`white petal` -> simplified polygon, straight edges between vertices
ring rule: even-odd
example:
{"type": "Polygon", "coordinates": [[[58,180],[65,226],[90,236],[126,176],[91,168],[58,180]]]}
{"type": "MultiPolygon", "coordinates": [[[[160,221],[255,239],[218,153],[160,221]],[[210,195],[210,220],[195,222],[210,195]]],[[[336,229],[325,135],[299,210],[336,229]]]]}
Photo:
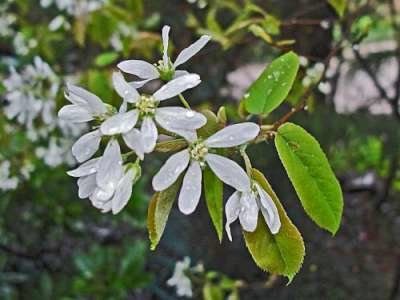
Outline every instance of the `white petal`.
{"type": "Polygon", "coordinates": [[[79,163],[87,160],[93,156],[97,151],[99,147],[101,139],[101,135],[100,130],[95,130],[84,135],[77,140],[72,147],[72,153],[79,163]]]}
{"type": "Polygon", "coordinates": [[[70,85],[67,85],[68,99],[73,103],[78,104],[76,105],[81,105],[85,102],[90,111],[96,115],[100,115],[106,113],[107,110],[105,105],[98,96],[80,87],[72,85],[68,84],[70,85]]]}
{"type": "Polygon", "coordinates": [[[155,124],[151,117],[145,117],[142,122],[141,129],[141,133],[143,141],[144,151],[146,153],[150,153],[154,150],[156,143],[158,135],[158,132],[155,124]]]}
{"type": "Polygon", "coordinates": [[[79,198],[83,199],[89,197],[95,190],[97,186],[96,185],[96,176],[93,174],[91,175],[79,178],[77,182],[79,189],[78,194],[79,198]]]}
{"type": "Polygon", "coordinates": [[[153,177],[152,184],[154,191],[162,191],[166,189],[173,184],[184,170],[185,170],[189,163],[189,153],[187,149],[185,149],[171,156],[165,163],[161,168],[157,174],[153,177]]]}
{"type": "Polygon", "coordinates": [[[104,203],[101,209],[102,214],[103,213],[107,213],[111,211],[112,209],[112,200],[107,201],[109,202],[104,203]]]}
{"type": "Polygon", "coordinates": [[[240,205],[241,207],[239,215],[239,219],[242,226],[242,227],[245,231],[252,232],[256,229],[257,225],[259,208],[258,207],[255,196],[252,192],[244,192],[246,193],[242,193],[242,195],[240,199],[240,205]]]}
{"type": "Polygon", "coordinates": [[[135,81],[129,82],[129,86],[130,84],[134,89],[138,89],[142,87],[147,83],[152,80],[157,79],[155,78],[151,78],[147,79],[138,81],[135,81]]]}
{"type": "Polygon", "coordinates": [[[197,206],[199,202],[201,194],[202,173],[200,165],[197,161],[193,161],[190,165],[184,177],[178,200],[178,206],[181,212],[187,215],[193,213],[197,206]]]}
{"type": "Polygon", "coordinates": [[[130,169],[123,177],[120,181],[117,188],[114,196],[112,200],[112,211],[114,215],[120,212],[126,205],[131,197],[132,193],[132,189],[133,181],[136,175],[134,170],[130,169]]]}
{"type": "Polygon", "coordinates": [[[162,33],[163,51],[163,62],[166,67],[169,64],[168,51],[169,38],[170,26],[165,25],[162,29],[162,33]]]}
{"type": "Polygon", "coordinates": [[[68,105],[64,106],[59,110],[58,115],[59,118],[65,121],[68,121],[74,123],[80,123],[87,122],[93,120],[93,116],[91,112],[90,112],[82,106],[74,105],[75,104],[71,105],[68,105]]]}
{"type": "Polygon", "coordinates": [[[119,96],[123,98],[126,101],[130,103],[135,103],[138,99],[140,96],[138,92],[124,79],[123,75],[119,72],[114,72],[112,76],[113,84],[114,87],[119,96]]]}
{"type": "MultiPolygon", "coordinates": [[[[105,190],[99,187],[96,187],[96,188],[92,194],[90,195],[89,199],[93,202],[98,203],[96,204],[103,203],[109,201],[112,197],[114,193],[114,190],[105,190]]],[[[102,207],[94,206],[97,208],[101,208],[102,207]]]]}
{"type": "Polygon", "coordinates": [[[97,172],[97,163],[99,162],[99,158],[94,158],[96,159],[92,159],[82,164],[77,168],[73,170],[67,172],[68,175],[74,177],[78,177],[87,176],[93,174],[97,172]]]}
{"type": "Polygon", "coordinates": [[[205,142],[209,147],[217,148],[221,148],[237,146],[243,144],[252,140],[259,134],[260,128],[257,124],[249,122],[241,123],[228,126],[220,130],[208,138],[205,142]]]}
{"type": "Polygon", "coordinates": [[[193,142],[197,140],[198,139],[197,134],[195,130],[194,130],[176,129],[171,129],[170,131],[182,137],[187,141],[189,142],[193,142]]]}
{"type": "Polygon", "coordinates": [[[175,70],[174,75],[174,79],[182,76],[190,74],[188,71],[182,70],[175,70]]]}
{"type": "Polygon", "coordinates": [[[190,59],[190,58],[196,54],[210,41],[211,37],[206,35],[204,35],[194,43],[188,47],[182,50],[180,54],[178,56],[174,64],[174,68],[184,63],[190,59]]]}
{"type": "Polygon", "coordinates": [[[130,149],[134,150],[138,157],[142,160],[143,160],[144,156],[144,143],[142,135],[138,129],[134,128],[132,130],[127,133],[123,134],[123,138],[126,144],[130,149]]]}
{"type": "Polygon", "coordinates": [[[250,181],[247,175],[243,169],[235,162],[229,159],[219,155],[209,153],[205,157],[205,159],[211,169],[215,174],[217,176],[225,183],[235,188],[236,190],[244,192],[250,189],[250,181]]]}
{"type": "Polygon", "coordinates": [[[154,79],[159,77],[159,73],[156,67],[153,65],[145,61],[139,60],[127,60],[120,62],[117,66],[120,70],[126,73],[132,74],[144,79],[154,79]]]}
{"type": "Polygon", "coordinates": [[[113,135],[117,134],[126,133],[132,129],[136,124],[138,119],[138,114],[137,110],[133,110],[123,113],[119,113],[109,118],[101,124],[100,131],[105,135],[113,135]]]}
{"type": "Polygon", "coordinates": [[[205,116],[200,113],[187,109],[180,107],[162,107],[156,109],[155,118],[158,124],[168,131],[172,131],[176,129],[194,130],[200,128],[206,124],[207,120],[205,116]]]}
{"type": "Polygon", "coordinates": [[[267,224],[271,231],[271,233],[275,234],[279,231],[281,224],[279,214],[276,206],[272,199],[265,190],[260,187],[257,183],[256,186],[258,192],[261,205],[261,211],[267,224]]]}
{"type": "Polygon", "coordinates": [[[114,191],[119,181],[123,177],[122,158],[119,145],[117,140],[111,139],[108,144],[103,155],[98,164],[96,178],[97,185],[101,188],[106,191],[114,191]]]}
{"type": "Polygon", "coordinates": [[[236,221],[239,216],[240,208],[240,201],[239,203],[240,196],[240,192],[236,191],[236,192],[232,194],[226,203],[225,207],[226,221],[225,229],[227,233],[229,240],[232,241],[232,237],[231,233],[230,226],[234,221],[236,221]]]}
{"type": "Polygon", "coordinates": [[[201,81],[199,75],[195,74],[190,74],[188,75],[182,76],[172,80],[163,86],[157,91],[153,95],[156,100],[160,101],[168,99],[178,95],[188,89],[190,89],[196,86],[201,83],[201,81]]]}

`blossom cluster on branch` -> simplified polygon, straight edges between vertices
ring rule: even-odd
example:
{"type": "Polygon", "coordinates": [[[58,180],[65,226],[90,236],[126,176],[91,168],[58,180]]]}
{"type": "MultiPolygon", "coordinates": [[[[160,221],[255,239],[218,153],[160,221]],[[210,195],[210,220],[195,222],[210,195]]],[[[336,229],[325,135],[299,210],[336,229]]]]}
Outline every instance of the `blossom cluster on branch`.
{"type": "Polygon", "coordinates": [[[152,184],[155,191],[160,192],[167,190],[182,176],[183,178],[178,199],[178,207],[183,214],[193,214],[201,198],[203,170],[207,167],[223,182],[237,190],[227,202],[225,211],[227,219],[226,230],[232,240],[229,225],[238,218],[244,230],[252,233],[256,228],[260,210],[272,233],[276,234],[281,226],[278,211],[274,202],[265,190],[251,178],[251,169],[246,164],[246,171],[236,162],[225,156],[223,149],[245,146],[259,135],[260,126],[251,122],[238,123],[221,129],[205,139],[199,137],[196,131],[206,125],[207,119],[204,115],[191,109],[189,104],[183,97],[182,93],[197,86],[201,83],[199,75],[176,69],[201,50],[210,41],[210,36],[204,36],[181,52],[173,64],[168,54],[169,27],[165,25],[162,31],[163,49],[163,59],[154,65],[140,60],[126,60],[117,65],[122,72],[136,75],[140,81],[128,82],[119,71],[113,73],[112,80],[114,88],[122,100],[119,109],[103,102],[99,97],[80,87],[67,84],[66,98],[72,103],[61,108],[58,114],[60,119],[72,123],[91,123],[93,130],[79,138],[72,147],[72,153],[81,165],[67,174],[78,178],[79,198],[89,198],[93,206],[104,212],[118,213],[125,207],[132,195],[132,187],[141,175],[141,163],[145,155],[154,151],[160,133],[172,137],[181,137],[186,141],[187,147],[172,155],[153,178],[152,184]],[[149,81],[160,78],[165,84],[151,95],[139,93],[137,89],[142,87],[149,81]],[[173,107],[164,105],[168,100],[178,95],[185,107],[173,107]],[[102,140],[108,142],[102,156],[92,158],[99,150],[102,140]],[[130,150],[122,154],[121,148],[130,150]]]}

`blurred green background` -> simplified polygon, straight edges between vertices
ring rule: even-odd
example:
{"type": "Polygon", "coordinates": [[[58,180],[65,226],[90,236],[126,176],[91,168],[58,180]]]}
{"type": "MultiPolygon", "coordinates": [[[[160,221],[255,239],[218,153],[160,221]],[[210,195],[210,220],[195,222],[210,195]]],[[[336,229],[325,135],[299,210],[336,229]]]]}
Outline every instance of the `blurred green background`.
{"type": "MultiPolygon", "coordinates": [[[[205,281],[222,292],[228,280],[246,282],[238,290],[241,299],[400,299],[400,46],[400,1],[392,0],[329,1],[303,0],[284,1],[174,0],[167,1],[145,0],[1,0],[0,7],[0,161],[0,299],[178,299],[174,289],[165,283],[173,274],[175,262],[189,255],[193,265],[203,263],[206,275],[192,281],[193,299],[202,299],[205,281]],[[223,104],[231,122],[239,119],[238,104],[249,86],[269,61],[290,49],[302,56],[302,67],[295,86],[286,104],[268,117],[270,123],[278,119],[297,103],[309,85],[316,85],[308,99],[307,111],[297,114],[293,119],[318,138],[340,180],[345,196],[345,209],[341,228],[334,238],[323,232],[307,219],[286,176],[272,145],[263,144],[251,149],[254,165],[266,175],[305,240],[307,253],[303,267],[290,286],[283,279],[270,276],[256,267],[246,249],[238,226],[233,227],[234,241],[219,243],[203,202],[193,215],[185,216],[174,208],[158,250],[150,253],[146,225],[147,205],[152,193],[149,182],[166,157],[153,154],[144,163],[145,174],[134,188],[134,195],[126,208],[117,216],[103,215],[84,200],[78,199],[76,181],[64,173],[74,165],[68,150],[80,129],[58,124],[55,118],[56,111],[64,104],[63,85],[65,81],[72,81],[97,94],[106,102],[117,104],[119,100],[111,86],[110,75],[118,61],[135,58],[156,61],[160,58],[160,30],[165,23],[171,26],[172,53],[176,54],[203,34],[210,34],[213,39],[185,68],[202,77],[202,85],[188,94],[193,107],[217,110],[223,104]],[[25,115],[34,114],[35,118],[29,125],[6,111],[13,99],[22,99],[20,107],[28,107],[32,97],[40,101],[41,117],[29,108],[25,115]],[[319,67],[329,55],[333,55],[324,78],[319,78],[319,67]],[[37,65],[46,62],[53,71],[43,72],[37,65]],[[333,53],[332,49],[340,42],[343,47],[333,53]],[[36,71],[29,70],[36,59],[36,71]]],[[[227,294],[207,293],[208,300],[227,299],[227,294]]]]}

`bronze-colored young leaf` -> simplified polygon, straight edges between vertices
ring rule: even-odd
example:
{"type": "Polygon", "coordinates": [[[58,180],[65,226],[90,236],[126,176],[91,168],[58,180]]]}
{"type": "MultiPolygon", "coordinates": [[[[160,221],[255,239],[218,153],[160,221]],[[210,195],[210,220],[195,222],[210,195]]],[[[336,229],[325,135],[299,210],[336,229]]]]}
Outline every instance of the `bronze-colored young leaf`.
{"type": "Polygon", "coordinates": [[[271,197],[275,204],[278,210],[281,223],[281,227],[278,233],[274,235],[271,233],[264,220],[262,214],[259,215],[257,229],[253,232],[244,232],[245,241],[249,251],[257,265],[262,269],[271,273],[286,276],[291,281],[295,275],[300,270],[305,254],[305,249],[303,240],[301,235],[295,226],[288,217],[284,209],[277,196],[264,176],[260,171],[253,169],[252,176],[271,197]]]}
{"type": "Polygon", "coordinates": [[[220,242],[222,241],[223,233],[223,185],[220,179],[208,168],[206,168],[203,173],[203,177],[205,197],[206,202],[210,216],[216,230],[220,242]]]}
{"type": "Polygon", "coordinates": [[[187,148],[187,142],[183,139],[173,139],[175,140],[170,140],[159,142],[156,144],[155,151],[158,152],[176,152],[185,148],[186,146],[187,148]]]}
{"type": "Polygon", "coordinates": [[[150,250],[155,250],[161,238],[163,233],[173,204],[177,194],[181,185],[181,177],[174,184],[164,191],[155,193],[150,201],[148,209],[148,214],[147,223],[149,236],[151,243],[150,250]]]}
{"type": "Polygon", "coordinates": [[[306,212],[316,224],[334,234],[336,233],[340,225],[343,208],[343,198],[340,185],[326,157],[317,140],[301,127],[291,123],[287,123],[279,127],[278,132],[275,138],[275,144],[280,158],[297,193],[306,212]]]}

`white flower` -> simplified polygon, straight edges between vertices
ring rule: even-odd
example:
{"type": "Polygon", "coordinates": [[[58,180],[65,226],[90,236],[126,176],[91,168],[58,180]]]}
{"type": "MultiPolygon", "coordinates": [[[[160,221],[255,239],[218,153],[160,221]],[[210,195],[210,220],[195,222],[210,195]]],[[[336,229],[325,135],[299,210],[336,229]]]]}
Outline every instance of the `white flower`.
{"type": "Polygon", "coordinates": [[[10,119],[16,119],[20,124],[24,124],[29,129],[33,128],[34,120],[40,116],[43,122],[47,125],[53,125],[54,119],[55,100],[59,87],[59,80],[48,64],[43,61],[40,57],[35,57],[32,65],[25,66],[21,72],[17,72],[14,68],[10,67],[10,75],[5,79],[3,83],[6,89],[5,97],[8,103],[4,109],[6,116],[10,119]]]}
{"type": "Polygon", "coordinates": [[[188,74],[188,72],[183,70],[176,70],[177,67],[183,64],[196,54],[208,43],[211,38],[210,36],[204,35],[194,43],[181,51],[174,63],[173,64],[168,55],[169,34],[170,28],[169,26],[164,26],[162,30],[163,52],[163,57],[156,66],[142,60],[129,60],[123,61],[118,64],[118,68],[123,72],[135,75],[141,79],[140,81],[131,82],[135,88],[139,88],[148,82],[155,79],[160,78],[165,81],[167,81],[180,76],[188,74]]]}
{"type": "Polygon", "coordinates": [[[6,160],[0,163],[0,190],[4,191],[15,190],[17,187],[19,182],[18,178],[14,176],[10,176],[10,166],[11,166],[10,162],[6,160]]]}
{"type": "Polygon", "coordinates": [[[54,3],[60,11],[65,11],[69,14],[78,17],[86,15],[101,8],[106,2],[106,0],[41,0],[40,5],[44,8],[48,7],[54,3]]]}
{"type": "Polygon", "coordinates": [[[88,91],[80,87],[69,84],[68,83],[67,88],[66,97],[72,104],[62,107],[58,113],[60,119],[74,123],[82,123],[90,121],[96,118],[103,118],[107,112],[107,108],[100,98],[88,91]]]}
{"type": "Polygon", "coordinates": [[[249,179],[249,185],[247,190],[243,191],[236,191],[228,200],[225,207],[226,219],[227,219],[225,228],[229,239],[232,241],[232,237],[230,228],[230,224],[239,218],[242,227],[245,231],[252,232],[256,229],[257,225],[258,217],[260,209],[266,223],[270,229],[272,234],[276,234],[279,231],[281,224],[277,208],[274,202],[268,194],[258,183],[254,182],[250,183],[249,179]]]}
{"type": "Polygon", "coordinates": [[[78,182],[79,191],[78,194],[80,198],[89,198],[93,206],[99,209],[104,213],[111,211],[115,214],[119,213],[126,205],[131,197],[132,193],[132,187],[134,182],[139,176],[140,171],[138,165],[129,165],[124,168],[119,145],[117,141],[112,138],[108,144],[102,157],[89,160],[81,165],[76,169],[68,172],[68,176],[79,177],[78,182]]]}
{"type": "Polygon", "coordinates": [[[190,279],[186,274],[190,269],[190,259],[189,257],[185,257],[183,261],[180,261],[176,262],[175,268],[172,277],[167,281],[167,285],[172,286],[176,286],[177,291],[176,292],[178,296],[183,297],[187,297],[191,298],[193,295],[191,280],[190,279]]]}
{"type": "Polygon", "coordinates": [[[225,148],[237,146],[246,143],[255,138],[258,134],[260,129],[258,125],[248,122],[229,126],[217,132],[205,140],[198,140],[195,136],[188,140],[189,147],[171,156],[153,178],[152,183],[154,190],[159,191],[163,191],[173,184],[183,172],[187,169],[180,192],[178,200],[178,205],[181,212],[185,214],[191,214],[197,206],[201,195],[202,172],[201,168],[207,164],[217,177],[227,184],[239,191],[244,192],[248,190],[250,186],[250,180],[242,168],[235,162],[229,159],[219,155],[211,153],[212,148],[225,148]]]}
{"type": "Polygon", "coordinates": [[[42,159],[44,163],[48,166],[52,167],[56,167],[64,163],[71,165],[75,162],[74,161],[70,153],[71,141],[68,139],[62,138],[58,138],[54,136],[49,138],[48,147],[39,146],[35,151],[36,156],[41,159],[42,159]]]}
{"type": "Polygon", "coordinates": [[[151,96],[141,95],[131,86],[126,82],[120,72],[113,73],[113,80],[114,86],[119,95],[125,100],[119,113],[109,118],[101,124],[100,130],[103,135],[111,135],[122,134],[124,140],[128,147],[134,150],[140,158],[143,158],[143,153],[148,153],[152,152],[156,144],[158,133],[156,123],[163,128],[169,131],[186,137],[191,132],[205,125],[206,119],[202,114],[180,107],[158,107],[159,102],[166,100],[175,96],[190,88],[197,86],[200,82],[199,76],[194,74],[186,75],[173,80],[162,87],[151,96]],[[127,103],[131,103],[134,107],[134,109],[127,111],[127,103]],[[141,125],[140,130],[134,128],[140,119],[141,125]]]}

